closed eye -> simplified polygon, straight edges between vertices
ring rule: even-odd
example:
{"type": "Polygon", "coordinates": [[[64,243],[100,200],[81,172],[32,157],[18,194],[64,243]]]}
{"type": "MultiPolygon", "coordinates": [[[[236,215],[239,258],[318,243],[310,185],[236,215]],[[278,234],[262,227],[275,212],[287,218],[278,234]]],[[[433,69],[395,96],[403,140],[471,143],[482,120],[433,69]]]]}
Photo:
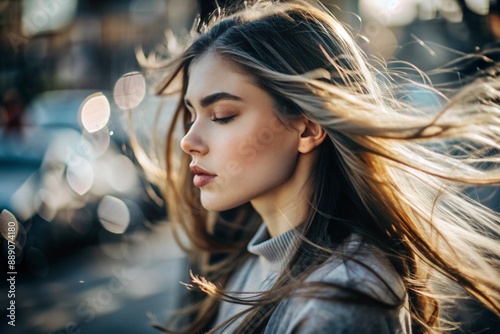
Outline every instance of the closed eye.
{"type": "Polygon", "coordinates": [[[219,124],[226,124],[232,120],[233,120],[235,116],[231,116],[219,118],[215,117],[210,120],[219,124]]]}

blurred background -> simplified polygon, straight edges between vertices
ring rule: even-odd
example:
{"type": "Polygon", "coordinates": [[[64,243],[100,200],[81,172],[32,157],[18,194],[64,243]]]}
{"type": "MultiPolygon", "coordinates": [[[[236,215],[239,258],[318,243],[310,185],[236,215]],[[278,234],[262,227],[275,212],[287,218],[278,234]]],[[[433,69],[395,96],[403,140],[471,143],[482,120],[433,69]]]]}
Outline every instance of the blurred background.
{"type": "MultiPolygon", "coordinates": [[[[142,74],[136,59],[135,49],[161,52],[166,30],[178,35],[186,34],[197,14],[205,19],[216,7],[216,0],[0,0],[0,211],[4,209],[0,222],[2,236],[1,259],[0,333],[156,333],[150,324],[154,320],[164,322],[183,294],[184,287],[177,283],[186,279],[188,268],[185,257],[175,244],[167,222],[164,203],[139,167],[131,151],[126,110],[133,109],[135,117],[144,121],[140,125],[146,142],[154,112],[161,103],[148,93],[149,81],[142,74]],[[7,326],[6,308],[9,301],[7,297],[7,223],[16,221],[16,327],[7,326]]],[[[386,59],[408,61],[429,72],[435,84],[450,83],[460,86],[489,68],[500,57],[500,0],[332,0],[324,2],[341,20],[365,37],[359,42],[365,50],[386,59]],[[456,58],[470,55],[456,63],[456,58]]],[[[500,333],[500,319],[472,304],[467,311],[457,312],[457,318],[464,321],[467,333],[500,333]]],[[[499,196],[492,196],[488,189],[481,189],[478,196],[489,206],[499,209],[499,196]]],[[[415,94],[422,104],[429,103],[424,95],[415,94]]],[[[221,6],[238,1],[217,1],[221,6]]]]}

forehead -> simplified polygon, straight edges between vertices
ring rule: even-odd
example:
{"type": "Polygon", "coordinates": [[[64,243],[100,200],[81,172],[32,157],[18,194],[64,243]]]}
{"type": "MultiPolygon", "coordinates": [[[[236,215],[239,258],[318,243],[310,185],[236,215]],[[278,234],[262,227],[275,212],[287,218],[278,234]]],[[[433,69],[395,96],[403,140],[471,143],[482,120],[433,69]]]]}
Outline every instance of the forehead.
{"type": "Polygon", "coordinates": [[[186,92],[186,97],[196,99],[217,92],[229,92],[237,95],[245,92],[251,86],[256,87],[254,78],[240,67],[234,63],[213,52],[209,52],[194,60],[189,67],[188,72],[188,84],[186,92]]]}

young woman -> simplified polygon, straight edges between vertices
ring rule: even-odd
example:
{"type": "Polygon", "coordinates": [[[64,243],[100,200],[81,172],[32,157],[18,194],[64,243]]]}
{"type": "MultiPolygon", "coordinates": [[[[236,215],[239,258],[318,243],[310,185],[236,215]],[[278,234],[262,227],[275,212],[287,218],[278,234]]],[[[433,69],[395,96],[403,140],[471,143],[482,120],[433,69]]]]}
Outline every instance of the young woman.
{"type": "Polygon", "coordinates": [[[436,333],[451,327],[445,308],[457,298],[472,296],[499,315],[500,311],[499,235],[498,214],[463,194],[467,186],[499,184],[498,151],[500,134],[499,81],[484,78],[457,94],[438,110],[414,108],[398,90],[388,71],[377,71],[369,62],[346,29],[325,8],[307,1],[259,2],[231,14],[215,16],[179,55],[164,62],[146,63],[150,69],[167,69],[169,74],[157,87],[157,92],[178,100],[166,142],[166,174],[153,172],[167,202],[171,222],[189,237],[193,283],[186,286],[193,290],[192,317],[180,333],[436,333]]]}

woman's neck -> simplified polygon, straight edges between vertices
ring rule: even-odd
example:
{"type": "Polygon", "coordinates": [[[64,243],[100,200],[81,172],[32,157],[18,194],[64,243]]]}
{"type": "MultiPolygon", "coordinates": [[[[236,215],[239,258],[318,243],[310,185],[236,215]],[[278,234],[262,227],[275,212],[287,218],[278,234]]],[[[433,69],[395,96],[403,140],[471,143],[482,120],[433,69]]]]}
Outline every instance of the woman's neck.
{"type": "Polygon", "coordinates": [[[251,201],[252,205],[264,221],[271,237],[275,237],[288,231],[300,225],[306,217],[308,211],[310,207],[311,188],[312,188],[311,176],[316,156],[315,151],[305,154],[300,154],[298,158],[297,165],[291,177],[277,188],[270,192],[251,201]]]}

